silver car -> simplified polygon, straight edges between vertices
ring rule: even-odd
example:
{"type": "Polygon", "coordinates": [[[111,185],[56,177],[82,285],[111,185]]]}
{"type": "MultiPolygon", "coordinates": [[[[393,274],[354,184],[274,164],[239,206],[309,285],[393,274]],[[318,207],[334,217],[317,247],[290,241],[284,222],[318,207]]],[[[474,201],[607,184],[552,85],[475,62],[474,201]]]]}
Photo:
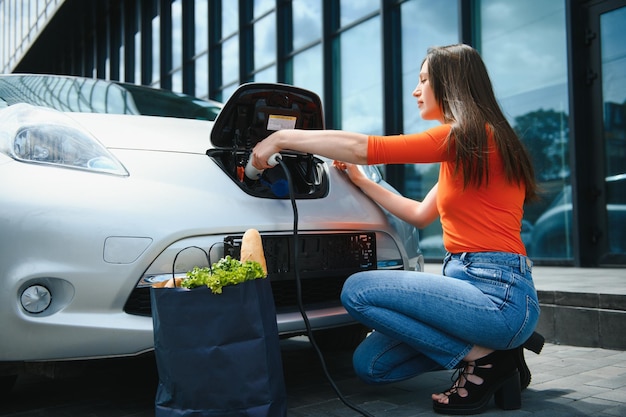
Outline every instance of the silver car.
{"type": "MultiPolygon", "coordinates": [[[[324,129],[321,101],[315,94],[286,84],[243,84],[225,105],[157,89],[100,80],[38,75],[1,75],[0,80],[0,346],[0,384],[6,389],[28,363],[138,355],[154,348],[149,295],[150,285],[207,263],[200,251],[184,250],[173,265],[176,254],[190,245],[212,250],[211,257],[216,260],[227,254],[236,255],[242,233],[252,227],[261,232],[276,305],[279,332],[286,337],[305,333],[305,325],[297,305],[294,256],[298,256],[303,303],[319,343],[329,348],[353,343],[364,337],[364,330],[349,318],[338,298],[344,281],[353,272],[368,269],[423,270],[416,229],[390,216],[355,187],[328,160],[313,155],[284,152],[281,165],[265,171],[260,179],[248,179],[243,172],[252,146],[279,128],[324,129]],[[299,244],[298,254],[292,252],[295,227],[299,244]],[[292,199],[296,204],[299,222],[295,223],[292,199]]],[[[377,167],[363,167],[371,177],[384,184],[377,167]]]]}

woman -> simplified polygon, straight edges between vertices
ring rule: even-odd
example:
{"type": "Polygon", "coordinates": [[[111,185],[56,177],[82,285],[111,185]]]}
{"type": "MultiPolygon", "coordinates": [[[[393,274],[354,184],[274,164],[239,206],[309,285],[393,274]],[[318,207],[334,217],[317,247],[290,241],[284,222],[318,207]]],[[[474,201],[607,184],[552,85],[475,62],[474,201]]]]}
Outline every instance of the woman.
{"type": "Polygon", "coordinates": [[[355,274],[345,282],[341,300],[351,315],[374,330],[355,351],[353,360],[356,373],[366,382],[384,383],[402,380],[436,369],[460,369],[458,378],[446,392],[432,395],[434,411],[447,414],[474,414],[482,412],[494,394],[498,407],[509,409],[520,408],[520,370],[523,388],[528,385],[530,374],[524,361],[522,347],[527,340],[538,354],[544,341],[540,335],[531,338],[539,316],[539,305],[531,274],[532,263],[527,256],[520,234],[524,202],[536,199],[537,189],[529,155],[499,108],[484,63],[476,50],[464,44],[429,49],[421,67],[418,84],[413,93],[423,120],[439,120],[440,125],[421,133],[381,137],[341,131],[282,130],[274,133],[254,147],[252,157],[255,168],[266,169],[269,156],[284,149],[318,154],[335,159],[335,166],[345,170],[351,180],[375,201],[395,215],[421,229],[440,217],[446,254],[443,265],[443,276],[405,271],[368,271],[355,274]],[[368,180],[353,164],[434,163],[441,162],[438,182],[420,202],[397,195],[368,180]]]}

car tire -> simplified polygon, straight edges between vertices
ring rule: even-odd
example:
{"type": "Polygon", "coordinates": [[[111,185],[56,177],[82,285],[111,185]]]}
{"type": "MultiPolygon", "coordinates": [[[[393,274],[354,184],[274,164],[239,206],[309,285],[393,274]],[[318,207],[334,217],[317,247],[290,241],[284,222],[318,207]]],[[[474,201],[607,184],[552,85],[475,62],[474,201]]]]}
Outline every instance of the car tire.
{"type": "Polygon", "coordinates": [[[370,331],[370,329],[361,324],[356,324],[348,326],[314,331],[313,335],[318,346],[323,351],[333,351],[354,350],[365,338],[370,331]]]}

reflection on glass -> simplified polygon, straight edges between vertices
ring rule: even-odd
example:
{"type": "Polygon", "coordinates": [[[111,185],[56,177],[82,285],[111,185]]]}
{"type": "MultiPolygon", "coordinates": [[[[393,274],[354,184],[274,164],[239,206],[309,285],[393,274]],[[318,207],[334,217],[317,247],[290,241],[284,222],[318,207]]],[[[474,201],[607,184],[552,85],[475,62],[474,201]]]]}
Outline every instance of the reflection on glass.
{"type": "Polygon", "coordinates": [[[221,97],[219,99],[220,102],[225,103],[232,95],[239,86],[238,84],[231,84],[223,89],[221,93],[221,97]]]}
{"type": "Polygon", "coordinates": [[[125,45],[121,44],[118,50],[119,58],[119,65],[118,69],[119,75],[119,80],[121,81],[125,81],[125,71],[124,73],[125,65],[125,55],[124,46],[125,45]]]}
{"type": "Polygon", "coordinates": [[[275,61],[276,53],[276,36],[275,13],[271,13],[254,23],[254,65],[255,69],[261,68],[275,61]]]}
{"type": "Polygon", "coordinates": [[[299,87],[307,89],[316,93],[321,99],[322,103],[324,103],[323,94],[323,80],[322,57],[322,49],[321,45],[316,45],[316,46],[308,49],[294,56],[293,61],[293,84],[299,87]]]}
{"type": "Polygon", "coordinates": [[[351,0],[341,0],[340,7],[340,22],[341,26],[345,26],[375,11],[379,10],[381,4],[380,0],[361,0],[357,1],[351,0]]]}
{"type": "Polygon", "coordinates": [[[141,76],[142,65],[141,54],[141,33],[138,29],[134,36],[134,49],[135,53],[134,60],[134,84],[141,84],[142,81],[141,76]]]}
{"type": "MultiPolygon", "coordinates": [[[[174,0],[171,5],[172,40],[171,38],[172,50],[172,70],[182,66],[182,47],[183,43],[182,38],[182,0],[174,0]]],[[[181,90],[173,90],[177,92],[181,90]]]]}
{"type": "MultiPolygon", "coordinates": [[[[35,23],[38,17],[37,8],[37,1],[33,0],[32,0],[30,1],[29,2],[30,6],[29,17],[29,25],[27,26],[31,27],[36,26],[35,23]]],[[[4,25],[4,20],[0,19],[0,20],[4,25]]],[[[2,11],[0,11],[0,16],[2,13],[2,11]]]]}
{"type": "Polygon", "coordinates": [[[293,16],[293,49],[296,50],[310,43],[321,39],[322,33],[322,17],[321,2],[318,0],[293,0],[292,4],[293,16]]]}
{"type": "Polygon", "coordinates": [[[195,91],[194,95],[201,98],[208,98],[209,94],[208,87],[208,70],[209,72],[208,63],[208,54],[204,53],[203,55],[198,56],[195,60],[195,91]]]}
{"type": "Polygon", "coordinates": [[[601,44],[602,84],[604,111],[604,128],[606,191],[609,251],[613,254],[626,254],[626,46],[624,42],[624,27],[626,27],[626,7],[600,15],[601,29],[601,44]]]}
{"type": "Polygon", "coordinates": [[[182,75],[182,70],[178,69],[171,74],[171,80],[172,84],[171,91],[176,92],[182,92],[183,88],[182,75]]]}
{"type": "Polygon", "coordinates": [[[239,27],[238,21],[239,15],[238,1],[230,1],[223,5],[222,10],[222,32],[221,36],[224,38],[238,31],[239,27]]]}
{"type": "Polygon", "coordinates": [[[276,66],[274,65],[272,66],[254,74],[254,81],[257,82],[273,83],[277,81],[276,66]]]}
{"type": "Polygon", "coordinates": [[[152,21],[152,55],[151,59],[152,67],[152,74],[151,85],[158,86],[160,79],[160,15],[156,15],[152,21]]]}
{"type": "Polygon", "coordinates": [[[276,4],[276,0],[254,0],[254,8],[253,10],[254,18],[257,18],[274,8],[276,4]]]}
{"type": "Polygon", "coordinates": [[[131,84],[124,84],[95,79],[77,78],[61,76],[14,75],[5,77],[0,80],[0,94],[7,105],[11,106],[23,103],[54,109],[65,112],[78,112],[120,114],[135,114],[205,120],[214,120],[221,107],[215,103],[169,91],[131,84]]]}
{"type": "Polygon", "coordinates": [[[624,44],[624,27],[626,27],[626,7],[601,15],[601,44],[602,66],[602,85],[604,109],[604,123],[606,147],[606,176],[626,173],[626,156],[625,151],[626,139],[624,114],[626,114],[626,44],[624,44]]]}
{"type": "Polygon", "coordinates": [[[195,34],[195,54],[197,55],[208,50],[208,0],[195,0],[194,5],[194,16],[195,22],[194,26],[195,34]]]}
{"type": "Polygon", "coordinates": [[[459,38],[458,26],[458,0],[442,0],[435,2],[427,0],[413,0],[402,4],[401,8],[402,24],[402,59],[404,132],[418,132],[437,125],[437,121],[425,121],[421,119],[417,106],[417,102],[412,93],[418,82],[418,78],[421,65],[429,47],[457,43],[459,38]],[[419,19],[414,17],[419,15],[419,19]]]}
{"type": "Polygon", "coordinates": [[[526,206],[524,219],[530,230],[525,241],[528,253],[535,258],[554,258],[571,259],[573,255],[571,233],[571,199],[568,201],[570,177],[568,149],[569,145],[565,5],[562,0],[530,0],[522,2],[513,2],[505,0],[482,0],[480,4],[481,35],[482,55],[487,65],[496,94],[507,117],[530,151],[539,184],[545,193],[541,202],[526,206]]]}
{"type": "MultiPolygon", "coordinates": [[[[457,43],[459,38],[458,27],[458,0],[447,0],[434,2],[427,0],[412,0],[401,4],[402,28],[402,60],[403,88],[402,92],[404,124],[404,132],[408,133],[422,131],[439,124],[435,121],[426,121],[421,119],[417,106],[417,102],[412,93],[418,82],[418,77],[422,62],[429,47],[439,45],[444,45],[457,43]]],[[[421,201],[432,187],[438,180],[439,164],[406,164],[405,169],[405,195],[421,201]]],[[[420,231],[420,245],[425,257],[434,260],[441,260],[445,254],[443,246],[441,224],[437,221],[420,231]]]]}
{"type": "Polygon", "coordinates": [[[28,1],[24,0],[4,0],[0,2],[0,73],[10,73],[18,62],[36,39],[40,31],[45,27],[46,19],[54,14],[55,9],[59,8],[63,2],[56,0],[33,0],[28,1]]]}
{"type": "Polygon", "coordinates": [[[226,40],[222,45],[222,70],[223,84],[228,84],[239,79],[239,53],[238,36],[234,36],[226,40]]]}
{"type": "Polygon", "coordinates": [[[382,134],[383,130],[382,117],[382,79],[380,17],[375,17],[343,33],[340,38],[341,46],[341,109],[342,115],[341,128],[346,130],[374,134],[382,134]]]}

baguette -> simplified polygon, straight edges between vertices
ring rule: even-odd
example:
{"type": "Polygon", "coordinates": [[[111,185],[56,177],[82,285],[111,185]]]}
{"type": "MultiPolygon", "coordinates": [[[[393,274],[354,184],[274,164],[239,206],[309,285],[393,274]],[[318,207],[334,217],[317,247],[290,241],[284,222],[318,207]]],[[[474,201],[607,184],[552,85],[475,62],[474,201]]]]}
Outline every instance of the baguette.
{"type": "Polygon", "coordinates": [[[240,256],[240,261],[245,262],[249,260],[258,262],[261,266],[266,277],[267,275],[267,270],[266,259],[265,259],[262,241],[260,234],[257,229],[248,229],[244,234],[242,238],[240,256]]]}
{"type": "Polygon", "coordinates": [[[180,287],[183,280],[183,278],[176,278],[176,280],[174,284],[174,280],[175,279],[171,278],[168,280],[158,282],[152,285],[152,287],[157,288],[169,288],[180,287]]]}

